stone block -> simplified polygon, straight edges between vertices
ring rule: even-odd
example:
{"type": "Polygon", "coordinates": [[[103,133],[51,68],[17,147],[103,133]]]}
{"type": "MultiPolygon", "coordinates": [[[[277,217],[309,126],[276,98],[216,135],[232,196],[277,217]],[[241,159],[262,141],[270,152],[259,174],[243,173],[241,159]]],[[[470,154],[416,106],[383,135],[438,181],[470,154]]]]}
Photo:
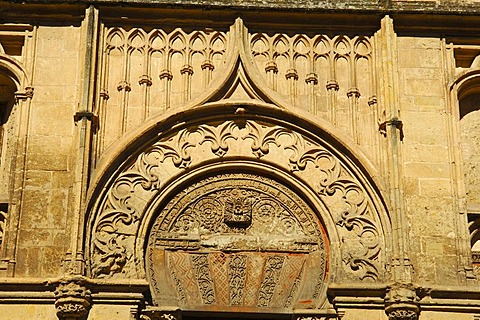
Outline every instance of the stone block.
{"type": "Polygon", "coordinates": [[[450,179],[450,165],[443,163],[435,163],[432,161],[431,163],[423,162],[411,162],[405,164],[405,175],[409,177],[428,178],[450,179]]]}
{"type": "Polygon", "coordinates": [[[451,180],[447,179],[425,179],[421,178],[423,179],[419,179],[420,187],[420,195],[425,196],[436,198],[440,197],[451,196],[452,192],[452,184],[451,180]]]}

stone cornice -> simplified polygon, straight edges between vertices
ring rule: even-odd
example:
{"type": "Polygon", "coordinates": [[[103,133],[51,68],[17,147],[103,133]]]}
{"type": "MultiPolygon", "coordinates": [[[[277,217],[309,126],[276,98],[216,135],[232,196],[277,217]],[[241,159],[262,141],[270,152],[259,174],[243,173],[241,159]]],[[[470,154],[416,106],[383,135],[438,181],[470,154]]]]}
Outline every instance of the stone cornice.
{"type": "Polygon", "coordinates": [[[75,0],[10,0],[0,2],[7,3],[38,4],[73,4],[77,5],[81,4],[90,5],[122,5],[164,7],[183,7],[207,9],[259,10],[270,10],[279,11],[286,10],[290,11],[294,10],[299,11],[331,12],[331,11],[376,13],[391,14],[395,13],[448,14],[477,15],[480,11],[480,3],[472,1],[459,2],[442,0],[432,1],[398,1],[352,0],[335,1],[325,0],[316,1],[306,0],[280,0],[274,1],[252,0],[233,1],[229,0],[83,0],[79,1],[75,0]]]}

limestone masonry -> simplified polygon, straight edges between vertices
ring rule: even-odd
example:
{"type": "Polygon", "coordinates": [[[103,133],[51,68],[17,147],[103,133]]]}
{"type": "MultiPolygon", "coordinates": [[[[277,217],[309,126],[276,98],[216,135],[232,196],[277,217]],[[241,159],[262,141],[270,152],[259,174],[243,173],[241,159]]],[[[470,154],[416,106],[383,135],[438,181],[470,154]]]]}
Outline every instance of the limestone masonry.
{"type": "Polygon", "coordinates": [[[0,320],[34,319],[133,320],[265,319],[270,320],[480,320],[480,1],[410,1],[204,0],[0,1],[0,320]]]}

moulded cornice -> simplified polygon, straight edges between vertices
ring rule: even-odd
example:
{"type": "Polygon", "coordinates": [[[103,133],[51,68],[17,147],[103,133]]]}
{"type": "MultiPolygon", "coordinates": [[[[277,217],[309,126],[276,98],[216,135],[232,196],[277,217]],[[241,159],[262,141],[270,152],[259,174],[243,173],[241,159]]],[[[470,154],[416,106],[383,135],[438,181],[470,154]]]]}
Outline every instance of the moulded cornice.
{"type": "Polygon", "coordinates": [[[349,11],[372,12],[393,13],[398,12],[421,13],[458,14],[472,14],[480,12],[480,5],[473,1],[460,3],[452,1],[390,1],[356,0],[333,1],[323,0],[319,1],[299,0],[264,1],[258,0],[233,1],[225,0],[125,0],[85,0],[81,1],[73,0],[26,0],[22,1],[14,0],[2,2],[11,2],[54,4],[60,3],[111,4],[126,5],[124,4],[151,6],[170,6],[193,7],[220,8],[258,10],[292,10],[329,11],[349,11]]]}

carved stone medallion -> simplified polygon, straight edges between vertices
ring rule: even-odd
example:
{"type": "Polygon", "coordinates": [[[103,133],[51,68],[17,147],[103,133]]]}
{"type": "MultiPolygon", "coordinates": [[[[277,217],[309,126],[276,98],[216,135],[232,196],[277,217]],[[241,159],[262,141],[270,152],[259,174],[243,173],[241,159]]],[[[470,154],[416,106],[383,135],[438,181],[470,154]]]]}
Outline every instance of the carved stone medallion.
{"type": "Polygon", "coordinates": [[[148,269],[155,304],[160,307],[177,303],[179,307],[201,309],[219,306],[223,308],[274,309],[291,309],[303,301],[308,301],[302,308],[318,304],[318,293],[322,290],[327,268],[326,240],[322,225],[314,212],[301,197],[284,185],[267,177],[246,173],[226,173],[208,176],[180,191],[162,207],[151,230],[147,247],[148,269]]]}

